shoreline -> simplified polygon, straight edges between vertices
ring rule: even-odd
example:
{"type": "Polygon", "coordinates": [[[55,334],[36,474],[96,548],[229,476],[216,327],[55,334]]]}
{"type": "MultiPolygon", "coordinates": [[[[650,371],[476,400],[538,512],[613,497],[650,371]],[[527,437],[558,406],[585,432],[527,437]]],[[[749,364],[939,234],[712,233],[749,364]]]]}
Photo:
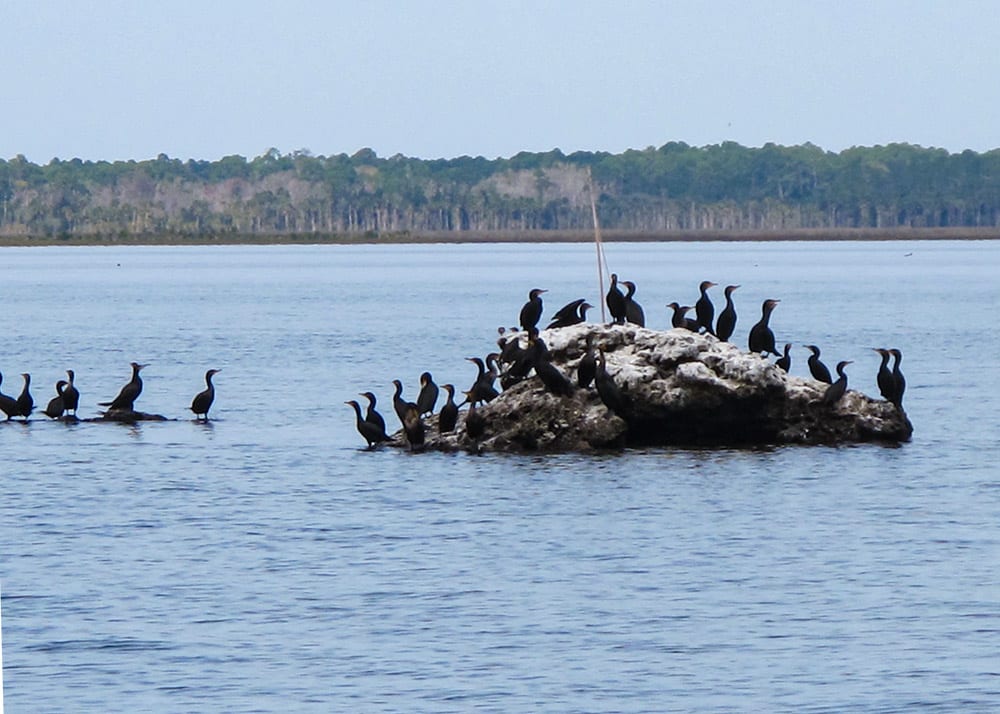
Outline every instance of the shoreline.
{"type": "MultiPolygon", "coordinates": [[[[222,245],[372,245],[535,243],[590,243],[595,239],[592,231],[549,230],[545,231],[511,231],[481,232],[459,231],[433,232],[406,232],[351,235],[320,233],[294,234],[233,234],[192,235],[174,234],[47,236],[0,235],[0,247],[103,246],[197,246],[222,245]]],[[[799,229],[784,231],[732,231],[710,230],[647,232],[608,230],[602,232],[602,240],[609,243],[676,242],[808,242],[873,241],[1000,240],[1000,227],[978,228],[959,227],[955,228],[935,228],[799,229]]]]}

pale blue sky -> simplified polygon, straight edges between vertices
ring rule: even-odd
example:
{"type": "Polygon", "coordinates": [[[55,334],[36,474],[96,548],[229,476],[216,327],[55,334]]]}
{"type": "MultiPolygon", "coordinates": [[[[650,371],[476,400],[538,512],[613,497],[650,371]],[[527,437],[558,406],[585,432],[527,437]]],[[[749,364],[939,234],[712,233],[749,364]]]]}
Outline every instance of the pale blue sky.
{"type": "Polygon", "coordinates": [[[0,0],[0,68],[0,158],[23,154],[38,164],[53,159],[146,159],[162,152],[177,158],[217,159],[228,154],[259,155],[271,147],[329,155],[371,147],[381,156],[452,157],[464,155],[509,156],[519,151],[623,150],[680,141],[699,146],[732,140],[745,145],[813,143],[830,150],[897,142],[980,151],[1000,147],[1000,1],[944,0],[646,2],[634,1],[307,2],[303,0],[133,0],[0,0]]]}

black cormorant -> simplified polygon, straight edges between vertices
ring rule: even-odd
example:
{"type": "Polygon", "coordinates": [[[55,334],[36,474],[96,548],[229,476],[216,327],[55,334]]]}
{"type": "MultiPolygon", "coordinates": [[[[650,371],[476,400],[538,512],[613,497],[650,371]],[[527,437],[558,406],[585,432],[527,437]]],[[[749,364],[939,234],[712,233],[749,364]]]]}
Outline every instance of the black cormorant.
{"type": "Polygon", "coordinates": [[[826,365],[820,359],[820,349],[815,345],[804,345],[812,353],[807,362],[810,372],[814,379],[824,383],[831,384],[833,380],[830,372],[826,365]]]}
{"type": "Polygon", "coordinates": [[[79,401],[79,392],[74,384],[75,374],[74,370],[65,370],[68,377],[68,382],[62,393],[64,405],[67,412],[72,412],[72,416],[76,416],[77,409],[79,401]]]}
{"type": "Polygon", "coordinates": [[[30,382],[31,378],[29,373],[23,373],[24,384],[21,392],[17,399],[18,415],[22,417],[27,421],[34,408],[34,402],[30,392],[30,382]]]}
{"type": "Polygon", "coordinates": [[[724,291],[726,304],[719,316],[716,325],[715,333],[719,340],[728,341],[734,332],[737,320],[737,316],[732,298],[732,292],[739,288],[739,285],[728,285],[724,291]]]}
{"type": "Polygon", "coordinates": [[[769,320],[772,312],[780,301],[775,299],[766,299],[762,305],[762,318],[751,328],[748,339],[749,349],[751,353],[766,355],[771,354],[776,356],[780,354],[775,345],[775,337],[769,326],[769,320]]]}
{"type": "Polygon", "coordinates": [[[716,283],[706,280],[699,284],[700,296],[695,305],[696,319],[699,329],[704,328],[709,334],[715,334],[713,325],[714,317],[714,307],[707,293],[708,289],[717,285],[716,283]]]}
{"type": "Polygon", "coordinates": [[[535,366],[535,372],[543,384],[546,390],[558,396],[571,396],[574,390],[572,382],[546,357],[537,360],[535,366]]]}
{"type": "MultiPolygon", "coordinates": [[[[19,415],[19,411],[16,399],[0,392],[0,409],[6,414],[7,420],[19,415]]],[[[2,384],[2,374],[0,374],[0,384],[2,384]]]]}
{"type": "Polygon", "coordinates": [[[425,442],[425,426],[419,412],[419,408],[414,403],[409,403],[404,414],[403,425],[404,433],[412,451],[422,450],[425,442]]]}
{"type": "Polygon", "coordinates": [[[611,285],[606,295],[606,303],[614,324],[624,324],[626,317],[626,309],[625,296],[618,287],[618,275],[612,272],[611,279],[611,285]]]}
{"type": "Polygon", "coordinates": [[[421,388],[416,402],[420,414],[423,415],[433,413],[439,394],[439,388],[434,382],[431,373],[426,371],[420,375],[421,388]]]}
{"type": "Polygon", "coordinates": [[[211,378],[220,371],[219,369],[209,369],[205,375],[206,389],[198,393],[193,399],[190,409],[196,415],[196,419],[201,418],[205,421],[208,421],[208,413],[214,401],[215,395],[215,389],[211,378]]]}
{"type": "Polygon", "coordinates": [[[478,357],[474,357],[465,359],[476,364],[478,370],[476,379],[473,385],[469,391],[473,393],[476,401],[481,402],[490,402],[500,394],[493,385],[494,379],[492,375],[486,368],[484,361],[478,357]]]}
{"type": "Polygon", "coordinates": [[[548,291],[536,288],[529,291],[529,298],[520,311],[519,320],[522,329],[527,330],[538,325],[543,309],[541,294],[548,291]]]}
{"type": "Polygon", "coordinates": [[[68,382],[64,380],[58,380],[55,386],[57,395],[50,400],[43,412],[47,416],[52,419],[59,419],[65,411],[64,390],[68,382]]]}
{"type": "Polygon", "coordinates": [[[691,310],[691,306],[680,306],[677,302],[673,302],[666,305],[673,310],[671,323],[673,328],[683,328],[694,332],[698,332],[698,324],[697,320],[686,317],[687,312],[691,310]]]}
{"type": "Polygon", "coordinates": [[[588,388],[593,381],[596,374],[596,356],[593,347],[593,334],[588,334],[586,338],[586,348],[584,354],[580,359],[577,368],[577,383],[580,388],[588,388]]]}
{"type": "Polygon", "coordinates": [[[898,409],[902,410],[902,401],[906,386],[905,378],[900,370],[901,352],[899,349],[893,348],[888,351],[894,356],[894,362],[892,371],[892,375],[895,382],[895,387],[892,402],[898,409]]]}
{"type": "Polygon", "coordinates": [[[877,374],[877,383],[881,396],[888,401],[892,401],[895,394],[895,380],[888,366],[888,362],[890,358],[891,354],[886,348],[874,348],[872,349],[881,355],[881,361],[877,374]]]}
{"type": "Polygon", "coordinates": [[[99,403],[99,405],[109,407],[109,411],[116,410],[133,411],[133,405],[142,392],[143,384],[142,380],[140,376],[140,371],[147,365],[131,362],[132,374],[131,379],[120,391],[117,397],[110,402],[99,403]]]}
{"type": "Polygon", "coordinates": [[[356,415],[356,428],[360,435],[366,440],[368,449],[372,449],[380,443],[392,439],[385,432],[376,425],[363,418],[360,406],[356,400],[351,400],[344,403],[354,408],[356,415]]]}
{"type": "Polygon", "coordinates": [[[580,298],[571,302],[559,309],[553,316],[547,329],[551,329],[569,326],[583,322],[579,313],[581,306],[585,303],[585,299],[580,298]]]}
{"type": "Polygon", "coordinates": [[[822,404],[825,406],[835,405],[843,397],[846,392],[848,379],[844,369],[852,361],[841,361],[836,366],[836,371],[838,375],[838,379],[827,387],[822,398],[822,404]]]}
{"type": "Polygon", "coordinates": [[[399,379],[394,379],[392,382],[395,388],[393,396],[393,407],[401,424],[405,427],[405,417],[407,409],[410,406],[417,408],[416,404],[407,401],[402,398],[403,385],[399,379]]]}
{"type": "Polygon", "coordinates": [[[623,417],[626,405],[625,397],[611,375],[607,372],[605,352],[600,349],[597,359],[597,367],[594,381],[599,397],[609,412],[623,417]]]}
{"type": "Polygon", "coordinates": [[[623,281],[622,284],[626,286],[627,290],[625,297],[626,321],[641,327],[645,327],[645,321],[644,312],[641,306],[634,299],[634,295],[636,291],[636,285],[631,281],[623,281]]]}
{"type": "Polygon", "coordinates": [[[451,384],[445,384],[441,386],[447,392],[447,398],[439,413],[438,424],[439,433],[448,433],[453,431],[457,423],[458,407],[454,399],[455,387],[451,384]]]}
{"type": "Polygon", "coordinates": [[[378,429],[384,433],[386,429],[386,425],[383,417],[376,409],[377,401],[375,395],[369,391],[358,395],[364,397],[369,401],[365,416],[365,421],[375,425],[378,429]]]}
{"type": "Polygon", "coordinates": [[[782,356],[774,363],[780,368],[787,373],[790,371],[791,361],[790,353],[791,343],[786,343],[784,347],[784,351],[782,356]]]}

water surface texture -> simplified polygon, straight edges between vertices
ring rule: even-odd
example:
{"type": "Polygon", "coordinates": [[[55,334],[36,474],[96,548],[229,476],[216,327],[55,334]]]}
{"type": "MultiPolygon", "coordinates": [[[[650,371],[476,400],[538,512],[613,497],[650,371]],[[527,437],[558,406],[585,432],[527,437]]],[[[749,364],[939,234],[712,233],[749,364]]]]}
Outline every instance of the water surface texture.
{"type": "Polygon", "coordinates": [[[650,327],[667,328],[670,300],[693,304],[701,279],[721,284],[711,292],[720,310],[723,284],[738,283],[736,343],[743,345],[765,297],[782,299],[771,321],[780,342],[794,342],[792,373],[806,375],[804,343],[818,343],[828,364],[851,358],[850,385],[875,396],[876,346],[901,347],[914,440],[905,446],[800,447],[765,450],[650,450],[593,456],[411,455],[392,448],[366,454],[344,401],[371,388],[392,426],[391,379],[401,378],[412,400],[422,370],[468,389],[476,369],[462,358],[492,351],[498,325],[513,325],[531,287],[547,288],[544,318],[575,297],[599,300],[592,245],[3,248],[3,392],[18,394],[21,372],[31,372],[35,401],[43,406],[67,367],[76,370],[85,418],[128,381],[130,360],[149,363],[137,408],[173,419],[137,425],[0,423],[3,464],[0,537],[5,703],[9,712],[331,712],[996,711],[1000,706],[1000,470],[998,460],[1000,245],[986,242],[876,243],[613,244],[606,247],[611,268],[636,284],[650,327]],[[199,425],[187,409],[209,367],[221,368],[212,423],[199,425]]]}

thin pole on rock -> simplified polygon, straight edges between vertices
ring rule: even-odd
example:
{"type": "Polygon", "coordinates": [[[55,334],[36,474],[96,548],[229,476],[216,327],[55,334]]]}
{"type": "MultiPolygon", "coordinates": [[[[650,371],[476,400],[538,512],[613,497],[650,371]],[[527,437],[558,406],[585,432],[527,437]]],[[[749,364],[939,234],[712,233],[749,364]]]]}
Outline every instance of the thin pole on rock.
{"type": "Polygon", "coordinates": [[[599,294],[598,298],[601,309],[601,314],[602,324],[607,322],[605,310],[604,289],[604,274],[606,267],[606,258],[604,254],[599,222],[595,202],[592,176],[590,168],[588,166],[588,189],[592,212],[592,217],[595,234],[595,242],[599,282],[599,294]]]}

